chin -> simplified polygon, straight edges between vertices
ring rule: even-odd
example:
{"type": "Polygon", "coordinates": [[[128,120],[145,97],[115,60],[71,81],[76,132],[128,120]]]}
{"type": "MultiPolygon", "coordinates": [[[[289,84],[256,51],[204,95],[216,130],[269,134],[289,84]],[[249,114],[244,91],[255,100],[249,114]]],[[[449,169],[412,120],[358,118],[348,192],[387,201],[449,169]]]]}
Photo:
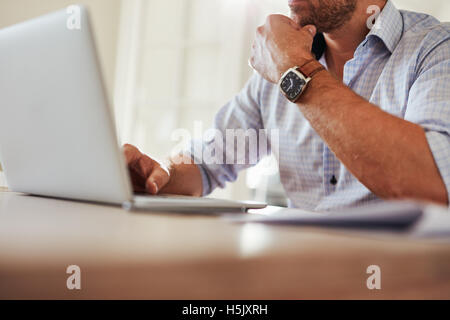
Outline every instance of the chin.
{"type": "Polygon", "coordinates": [[[295,15],[291,14],[290,18],[298,25],[302,25],[299,23],[301,22],[301,18],[297,15],[295,15]]]}
{"type": "Polygon", "coordinates": [[[296,22],[298,25],[303,26],[309,24],[310,24],[311,20],[309,16],[309,14],[308,9],[302,7],[300,10],[298,7],[292,8],[291,6],[291,12],[290,16],[292,20],[296,22]]]}
{"type": "Polygon", "coordinates": [[[315,23],[311,21],[311,20],[299,15],[296,14],[294,15],[295,14],[291,15],[291,19],[298,25],[301,27],[303,27],[310,24],[314,24],[315,26],[315,23]]]}

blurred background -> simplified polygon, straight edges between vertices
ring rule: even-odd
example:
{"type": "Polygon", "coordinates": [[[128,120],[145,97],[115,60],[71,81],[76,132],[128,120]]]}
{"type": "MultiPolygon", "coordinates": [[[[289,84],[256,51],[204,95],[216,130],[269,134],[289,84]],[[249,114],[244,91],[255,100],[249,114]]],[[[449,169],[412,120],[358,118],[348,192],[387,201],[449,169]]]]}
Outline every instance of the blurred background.
{"type": "MultiPolygon", "coordinates": [[[[179,141],[172,141],[171,136],[175,129],[184,128],[193,132],[195,122],[201,123],[204,130],[208,129],[218,109],[243,87],[251,73],[247,63],[250,48],[256,27],[264,22],[265,17],[272,13],[288,14],[287,0],[83,0],[76,2],[87,5],[91,12],[98,48],[106,84],[116,119],[120,141],[135,144],[143,151],[157,158],[165,158],[179,141]]],[[[228,185],[226,189],[216,191],[212,196],[238,199],[252,199],[282,205],[286,202],[273,159],[266,159],[262,164],[241,174],[237,183],[228,185]]],[[[0,28],[73,4],[73,1],[57,0],[0,0],[0,28]]],[[[443,21],[450,21],[450,0],[393,0],[398,8],[429,13],[443,21]]],[[[0,186],[6,183],[0,173],[0,186]]]]}

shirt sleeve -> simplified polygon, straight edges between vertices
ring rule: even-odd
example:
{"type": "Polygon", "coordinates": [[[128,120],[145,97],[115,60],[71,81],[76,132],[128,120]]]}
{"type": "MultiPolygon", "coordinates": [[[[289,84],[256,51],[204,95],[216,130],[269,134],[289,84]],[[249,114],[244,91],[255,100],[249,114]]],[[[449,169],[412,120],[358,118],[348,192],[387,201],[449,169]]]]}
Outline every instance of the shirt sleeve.
{"type": "MultiPolygon", "coordinates": [[[[208,195],[218,187],[224,188],[227,182],[232,182],[236,180],[239,172],[254,165],[265,155],[259,150],[261,139],[266,136],[260,135],[263,125],[260,109],[259,97],[262,78],[255,73],[250,79],[240,93],[219,110],[215,118],[213,127],[207,131],[202,139],[192,140],[188,149],[185,153],[193,159],[199,168],[201,173],[203,185],[203,196],[208,195]],[[243,134],[245,142],[245,146],[240,148],[235,136],[231,139],[226,136],[231,134],[243,134]]],[[[267,152],[270,152],[270,146],[267,146],[267,152]]]]}
{"type": "Polygon", "coordinates": [[[450,42],[448,37],[435,46],[421,60],[418,65],[417,76],[410,90],[405,119],[414,123],[421,125],[425,130],[427,139],[431,150],[438,168],[446,186],[450,198],[450,42]]]}

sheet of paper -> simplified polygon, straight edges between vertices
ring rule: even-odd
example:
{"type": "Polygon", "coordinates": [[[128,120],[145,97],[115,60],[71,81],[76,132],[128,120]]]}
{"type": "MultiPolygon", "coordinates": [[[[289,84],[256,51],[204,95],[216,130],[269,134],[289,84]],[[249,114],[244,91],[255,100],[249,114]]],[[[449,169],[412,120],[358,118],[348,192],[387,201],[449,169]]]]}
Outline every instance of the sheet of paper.
{"type": "Polygon", "coordinates": [[[239,223],[247,223],[251,222],[258,223],[278,224],[299,225],[331,226],[376,229],[404,229],[413,226],[424,213],[424,206],[420,204],[412,202],[382,202],[372,205],[323,213],[294,209],[282,209],[266,214],[251,214],[244,216],[232,217],[228,215],[227,219],[239,223]]]}
{"type": "Polygon", "coordinates": [[[437,206],[428,206],[425,211],[424,215],[418,221],[411,232],[411,236],[417,238],[445,238],[450,240],[450,209],[437,206]]]}

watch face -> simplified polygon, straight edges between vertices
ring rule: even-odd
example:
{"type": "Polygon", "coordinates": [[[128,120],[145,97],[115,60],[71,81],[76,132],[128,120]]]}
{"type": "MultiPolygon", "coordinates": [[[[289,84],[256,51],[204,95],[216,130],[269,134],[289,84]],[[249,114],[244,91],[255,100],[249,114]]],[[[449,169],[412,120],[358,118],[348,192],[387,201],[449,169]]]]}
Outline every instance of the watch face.
{"type": "Polygon", "coordinates": [[[306,81],[298,76],[296,73],[291,71],[284,78],[281,83],[281,88],[288,98],[289,100],[294,101],[301,93],[306,84],[306,81]]]}

